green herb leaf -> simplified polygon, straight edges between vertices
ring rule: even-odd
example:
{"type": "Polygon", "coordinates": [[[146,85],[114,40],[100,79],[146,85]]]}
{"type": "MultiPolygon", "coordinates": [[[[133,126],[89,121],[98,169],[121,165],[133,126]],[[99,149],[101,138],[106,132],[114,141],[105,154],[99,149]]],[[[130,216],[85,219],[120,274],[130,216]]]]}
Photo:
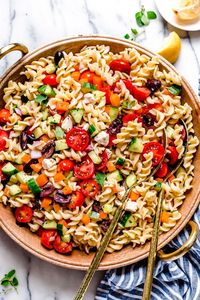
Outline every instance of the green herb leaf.
{"type": "Polygon", "coordinates": [[[2,286],[8,286],[10,283],[10,281],[8,280],[2,280],[1,283],[2,286]]]}
{"type": "Polygon", "coordinates": [[[87,82],[83,82],[82,87],[87,89],[90,90],[97,90],[96,86],[92,84],[87,82]]]}
{"type": "Polygon", "coordinates": [[[138,31],[136,29],[132,28],[131,27],[131,31],[134,35],[138,35],[138,31]]]}
{"type": "Polygon", "coordinates": [[[17,287],[19,283],[17,278],[15,276],[11,282],[11,284],[13,287],[17,287]]]}
{"type": "Polygon", "coordinates": [[[147,16],[149,20],[152,20],[157,18],[157,16],[155,12],[153,11],[147,11],[147,16]]]}
{"type": "Polygon", "coordinates": [[[106,174],[102,173],[98,172],[100,173],[97,173],[95,178],[98,184],[99,183],[101,186],[102,188],[104,185],[105,180],[106,176],[106,174]]]}
{"type": "Polygon", "coordinates": [[[130,36],[127,32],[124,36],[125,39],[130,39],[130,36]]]}
{"type": "Polygon", "coordinates": [[[47,100],[47,96],[43,95],[37,95],[35,99],[34,100],[36,103],[45,104],[47,100]]]}
{"type": "Polygon", "coordinates": [[[180,94],[182,90],[181,86],[175,84],[174,83],[171,87],[167,88],[170,93],[174,95],[179,95],[180,94]]]}
{"type": "Polygon", "coordinates": [[[135,16],[136,22],[139,27],[145,26],[144,25],[144,23],[142,21],[142,16],[145,14],[141,11],[140,11],[136,13],[135,16]]]}
{"type": "Polygon", "coordinates": [[[146,26],[148,26],[150,22],[146,15],[144,13],[143,16],[141,18],[141,22],[146,26]]]}

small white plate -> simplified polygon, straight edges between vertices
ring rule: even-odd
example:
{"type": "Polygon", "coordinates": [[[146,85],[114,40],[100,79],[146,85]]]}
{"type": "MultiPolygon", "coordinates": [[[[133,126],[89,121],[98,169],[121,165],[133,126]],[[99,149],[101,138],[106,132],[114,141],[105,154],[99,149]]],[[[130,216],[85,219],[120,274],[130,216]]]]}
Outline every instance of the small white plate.
{"type": "Polygon", "coordinates": [[[160,13],[165,20],[169,23],[175,27],[179,28],[186,31],[196,31],[200,30],[200,17],[196,22],[190,23],[192,22],[188,22],[178,21],[172,9],[175,6],[176,2],[175,0],[155,0],[156,5],[160,13]]]}

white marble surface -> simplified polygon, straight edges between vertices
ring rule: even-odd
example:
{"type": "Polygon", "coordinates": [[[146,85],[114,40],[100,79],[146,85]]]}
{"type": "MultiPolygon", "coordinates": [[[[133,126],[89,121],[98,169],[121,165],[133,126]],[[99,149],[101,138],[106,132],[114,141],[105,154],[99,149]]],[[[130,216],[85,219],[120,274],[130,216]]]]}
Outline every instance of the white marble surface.
{"type": "MultiPolygon", "coordinates": [[[[156,10],[153,0],[145,0],[141,1],[137,0],[0,0],[0,9],[1,13],[0,24],[0,47],[8,44],[11,42],[17,42],[24,43],[30,50],[48,43],[73,35],[84,34],[82,35],[92,34],[113,35],[111,36],[122,37],[129,31],[131,27],[135,27],[134,18],[134,14],[138,9],[142,2],[148,10],[156,10]]],[[[51,265],[36,258],[31,255],[18,246],[0,230],[0,277],[12,268],[16,269],[20,284],[19,283],[18,294],[14,292],[6,295],[0,295],[0,300],[72,300],[85,272],[64,269],[51,265]]],[[[176,65],[178,69],[188,80],[197,93],[198,79],[200,72],[200,32],[186,33],[184,39],[182,39],[182,49],[180,57],[176,65]]],[[[146,29],[145,33],[138,38],[138,41],[152,50],[157,50],[162,43],[163,37],[168,35],[167,25],[158,14],[158,19],[152,22],[146,29]]],[[[90,300],[94,299],[96,287],[104,272],[98,272],[95,277],[90,287],[85,299],[90,300]]],[[[0,65],[0,73],[2,73],[11,61],[6,58],[0,65]]]]}

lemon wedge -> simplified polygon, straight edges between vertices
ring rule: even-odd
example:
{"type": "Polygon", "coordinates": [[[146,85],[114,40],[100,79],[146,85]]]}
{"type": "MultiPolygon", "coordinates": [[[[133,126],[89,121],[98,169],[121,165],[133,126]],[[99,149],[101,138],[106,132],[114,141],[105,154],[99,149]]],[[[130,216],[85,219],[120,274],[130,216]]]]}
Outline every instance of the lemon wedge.
{"type": "Polygon", "coordinates": [[[177,18],[178,17],[180,20],[185,21],[193,21],[200,17],[200,0],[179,0],[177,7],[174,7],[173,10],[177,18]]]}
{"type": "Polygon", "coordinates": [[[181,47],[181,40],[179,36],[176,32],[171,32],[167,38],[165,40],[164,46],[158,51],[158,55],[159,54],[169,61],[171,63],[175,63],[179,56],[180,51],[181,47]]]}

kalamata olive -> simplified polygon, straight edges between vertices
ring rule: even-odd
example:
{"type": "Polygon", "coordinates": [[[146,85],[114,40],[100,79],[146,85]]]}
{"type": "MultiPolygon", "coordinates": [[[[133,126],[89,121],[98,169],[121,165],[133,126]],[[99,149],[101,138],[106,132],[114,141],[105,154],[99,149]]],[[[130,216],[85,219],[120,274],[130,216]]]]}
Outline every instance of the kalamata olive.
{"type": "Polygon", "coordinates": [[[54,141],[50,141],[43,147],[42,151],[42,155],[46,158],[48,158],[52,156],[55,151],[55,143],[54,141]]]}
{"type": "Polygon", "coordinates": [[[41,188],[40,196],[41,198],[46,197],[53,193],[55,189],[53,185],[51,183],[47,183],[46,185],[41,188]]]}
{"type": "Polygon", "coordinates": [[[36,159],[31,159],[28,163],[24,165],[24,169],[23,169],[25,173],[30,174],[32,174],[33,170],[31,167],[32,164],[37,164],[38,162],[38,160],[36,159]]]}
{"type": "Polygon", "coordinates": [[[147,88],[150,89],[152,93],[156,92],[161,86],[161,82],[160,80],[152,79],[148,79],[146,85],[147,88]]]}
{"type": "Polygon", "coordinates": [[[123,115],[118,115],[118,116],[110,125],[108,129],[108,133],[112,135],[115,135],[120,132],[121,128],[123,125],[123,120],[122,122],[123,115]]]}
{"type": "Polygon", "coordinates": [[[57,66],[59,62],[63,57],[64,59],[64,55],[62,51],[57,51],[54,56],[54,61],[57,66]]]}
{"type": "Polygon", "coordinates": [[[28,142],[28,137],[26,133],[24,132],[22,132],[19,138],[20,143],[22,150],[25,150],[27,146],[28,142]]]}
{"type": "Polygon", "coordinates": [[[61,191],[63,190],[56,190],[54,193],[54,201],[61,204],[66,204],[70,203],[71,199],[71,195],[63,195],[65,194],[61,191]]]}
{"type": "Polygon", "coordinates": [[[95,200],[92,206],[92,211],[99,212],[101,209],[100,203],[99,202],[95,200]]]}
{"type": "Polygon", "coordinates": [[[101,228],[105,233],[107,231],[110,225],[110,220],[103,220],[101,224],[101,228]]]}
{"type": "Polygon", "coordinates": [[[22,95],[21,97],[21,101],[24,103],[27,103],[29,100],[26,96],[22,95]]]}
{"type": "Polygon", "coordinates": [[[150,113],[148,113],[142,116],[143,124],[148,127],[153,126],[155,121],[156,121],[156,117],[150,113]]]}
{"type": "Polygon", "coordinates": [[[35,198],[35,200],[33,204],[33,207],[31,208],[36,209],[40,209],[41,208],[40,203],[40,199],[39,198],[35,198]]]}
{"type": "Polygon", "coordinates": [[[27,138],[28,144],[32,144],[35,140],[36,142],[36,139],[34,135],[33,134],[31,135],[27,135],[27,138]]]}

